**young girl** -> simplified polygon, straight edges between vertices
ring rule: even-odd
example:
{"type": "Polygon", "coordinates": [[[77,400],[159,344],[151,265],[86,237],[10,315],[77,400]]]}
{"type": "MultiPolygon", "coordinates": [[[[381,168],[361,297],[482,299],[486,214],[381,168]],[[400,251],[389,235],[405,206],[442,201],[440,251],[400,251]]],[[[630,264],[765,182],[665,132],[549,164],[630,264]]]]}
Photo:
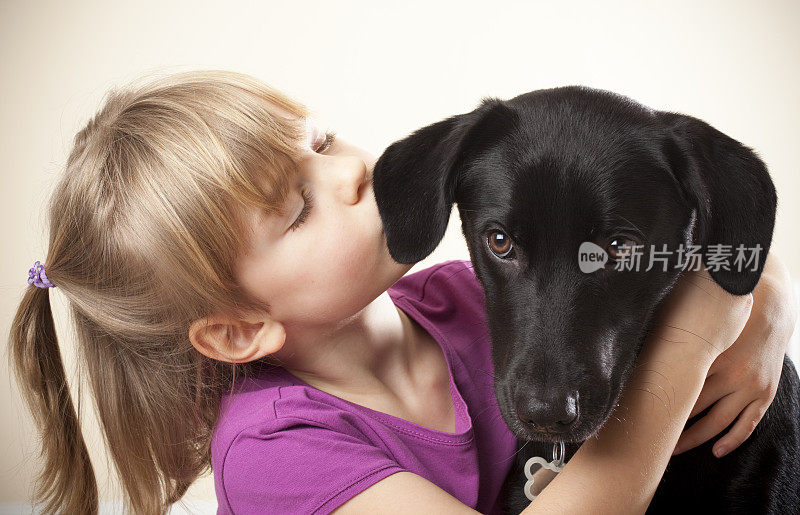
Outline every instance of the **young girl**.
{"type": "MultiPolygon", "coordinates": [[[[404,277],[410,266],[395,263],[388,254],[370,182],[375,157],[315,125],[307,108],[251,77],[228,71],[186,72],[111,92],[100,110],[78,134],[49,206],[50,236],[47,258],[29,271],[29,282],[10,331],[10,359],[41,434],[46,461],[35,492],[46,512],[97,513],[98,497],[94,474],[66,383],[47,290],[54,285],[66,296],[107,444],[124,487],[126,505],[135,513],[163,513],[212,465],[220,513],[404,511],[498,512],[500,486],[513,461],[514,438],[501,419],[492,390],[492,366],[481,291],[468,260],[448,261],[404,277]]],[[[670,294],[617,411],[595,438],[589,439],[527,511],[643,511],[653,494],[690,412],[716,403],[726,408],[700,421],[683,447],[698,446],[742,415],[722,441],[728,452],[745,440],[773,398],[794,319],[783,266],[771,255],[755,294],[739,297],[726,294],[704,273],[686,274],[670,294]],[[671,391],[664,403],[645,390],[671,391]],[[750,354],[763,358],[751,367],[750,354]]]]}

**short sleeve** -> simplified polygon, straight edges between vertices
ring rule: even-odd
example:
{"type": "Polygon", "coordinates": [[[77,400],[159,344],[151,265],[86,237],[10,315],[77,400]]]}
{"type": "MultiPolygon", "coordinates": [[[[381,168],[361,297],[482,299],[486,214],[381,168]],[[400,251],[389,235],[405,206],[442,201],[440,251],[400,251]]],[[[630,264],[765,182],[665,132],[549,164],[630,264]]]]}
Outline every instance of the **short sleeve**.
{"type": "MultiPolygon", "coordinates": [[[[327,514],[368,487],[393,473],[405,470],[382,449],[370,443],[365,437],[341,432],[309,422],[299,420],[278,430],[269,431],[257,426],[243,430],[232,442],[224,459],[222,479],[226,500],[231,512],[236,514],[297,513],[314,513],[327,514]]],[[[225,512],[220,501],[220,514],[225,512]]]]}

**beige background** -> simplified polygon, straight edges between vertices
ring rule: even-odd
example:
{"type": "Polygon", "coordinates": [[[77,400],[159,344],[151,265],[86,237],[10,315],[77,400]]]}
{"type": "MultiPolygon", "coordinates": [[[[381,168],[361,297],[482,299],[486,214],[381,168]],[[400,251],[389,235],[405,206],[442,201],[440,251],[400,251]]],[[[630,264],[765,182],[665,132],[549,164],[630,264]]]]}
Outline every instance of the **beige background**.
{"type": "MultiPolygon", "coordinates": [[[[251,73],[305,102],[342,135],[377,155],[391,142],[428,123],[475,108],[482,94],[508,98],[533,89],[574,84],[610,89],[632,97],[656,109],[674,110],[697,116],[756,150],[769,166],[779,193],[779,209],[773,249],[800,278],[800,245],[795,237],[800,219],[800,30],[800,3],[795,1],[547,2],[403,2],[400,8],[376,2],[217,2],[140,0],[135,2],[31,2],[1,0],[0,5],[0,106],[0,184],[3,252],[0,258],[0,328],[5,336],[33,261],[44,258],[46,241],[42,206],[64,162],[72,137],[94,111],[107,89],[145,73],[214,67],[251,73]]],[[[29,415],[9,380],[0,382],[0,501],[3,512],[24,513],[35,469],[38,450],[29,415]]],[[[88,397],[83,399],[84,426],[105,501],[117,497],[88,397]]],[[[411,272],[447,259],[468,258],[455,209],[444,243],[411,272]]],[[[70,371],[75,371],[73,347],[60,292],[51,290],[63,352],[70,371]]],[[[187,498],[202,500],[189,511],[215,513],[213,484],[209,475],[192,488],[187,498]]],[[[5,351],[0,374],[7,378],[5,351]]],[[[106,503],[105,512],[118,511],[106,503]]]]}

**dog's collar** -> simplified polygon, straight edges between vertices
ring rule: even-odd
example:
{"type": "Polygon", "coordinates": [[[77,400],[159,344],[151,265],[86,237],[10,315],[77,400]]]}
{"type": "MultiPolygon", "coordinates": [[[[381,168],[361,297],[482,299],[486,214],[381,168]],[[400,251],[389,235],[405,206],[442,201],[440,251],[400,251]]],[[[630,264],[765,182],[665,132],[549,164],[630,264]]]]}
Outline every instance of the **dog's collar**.
{"type": "Polygon", "coordinates": [[[543,458],[539,456],[531,457],[526,463],[524,467],[524,473],[527,480],[523,488],[525,496],[532,502],[538,494],[533,494],[533,489],[537,474],[542,473],[546,470],[553,472],[546,477],[541,478],[545,481],[543,488],[552,480],[555,475],[563,469],[565,462],[565,446],[563,442],[559,442],[553,444],[552,461],[548,462],[543,458]],[[531,468],[538,465],[540,469],[535,475],[531,468]]]}

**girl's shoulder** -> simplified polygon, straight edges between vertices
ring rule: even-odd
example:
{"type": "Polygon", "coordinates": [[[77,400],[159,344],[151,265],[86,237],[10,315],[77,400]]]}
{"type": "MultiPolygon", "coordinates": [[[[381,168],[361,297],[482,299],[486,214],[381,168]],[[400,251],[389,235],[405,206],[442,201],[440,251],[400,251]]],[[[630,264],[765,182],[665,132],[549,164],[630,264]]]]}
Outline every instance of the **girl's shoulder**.
{"type": "Polygon", "coordinates": [[[458,259],[443,262],[404,276],[394,283],[387,291],[394,300],[403,297],[410,300],[417,306],[440,308],[447,306],[452,309],[472,311],[484,309],[485,300],[483,288],[476,276],[470,260],[458,259]]]}
{"type": "Polygon", "coordinates": [[[215,489],[221,513],[256,513],[268,506],[276,512],[327,513],[366,486],[402,469],[392,457],[381,448],[381,443],[364,419],[345,406],[338,405],[322,394],[310,388],[277,380],[260,377],[251,380],[252,388],[237,392],[238,397],[231,397],[230,410],[215,427],[211,450],[215,489]]]}
{"type": "Polygon", "coordinates": [[[315,423],[322,426],[341,421],[339,409],[331,404],[324,398],[318,398],[312,388],[304,386],[286,370],[276,365],[270,365],[262,369],[257,375],[238,379],[234,388],[222,396],[219,409],[219,415],[215,426],[212,447],[226,448],[244,431],[256,431],[264,435],[274,432],[284,430],[298,423],[315,423]]]}
{"type": "Polygon", "coordinates": [[[489,333],[483,286],[475,274],[471,260],[450,260],[405,276],[396,282],[388,291],[394,303],[422,326],[442,347],[457,377],[475,370],[485,369],[491,365],[489,333]]]}

